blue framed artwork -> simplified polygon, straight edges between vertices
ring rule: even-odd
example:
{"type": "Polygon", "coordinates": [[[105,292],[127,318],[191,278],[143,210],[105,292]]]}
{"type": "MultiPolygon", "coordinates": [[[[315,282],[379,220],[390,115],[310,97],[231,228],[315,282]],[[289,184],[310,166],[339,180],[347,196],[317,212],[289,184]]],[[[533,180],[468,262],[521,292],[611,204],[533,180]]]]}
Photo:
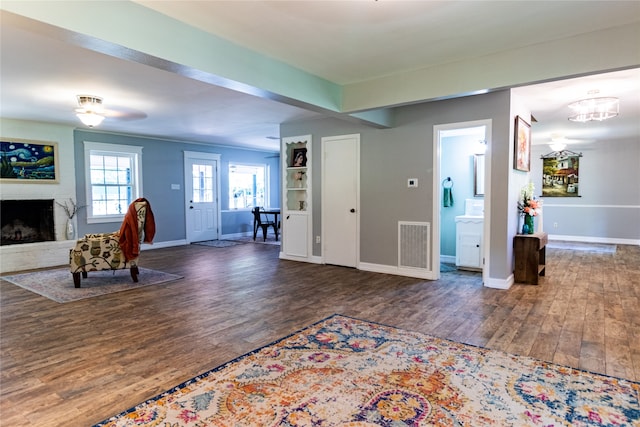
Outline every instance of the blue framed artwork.
{"type": "Polygon", "coordinates": [[[0,178],[3,182],[30,183],[58,183],[58,155],[57,144],[53,142],[35,141],[18,139],[0,138],[0,178]]]}

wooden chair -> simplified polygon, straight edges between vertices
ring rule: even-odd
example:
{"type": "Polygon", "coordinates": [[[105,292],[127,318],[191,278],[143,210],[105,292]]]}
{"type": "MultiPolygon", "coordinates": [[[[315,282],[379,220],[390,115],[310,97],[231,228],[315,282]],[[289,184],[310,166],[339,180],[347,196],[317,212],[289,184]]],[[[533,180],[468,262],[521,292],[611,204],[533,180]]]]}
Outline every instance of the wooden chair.
{"type": "Polygon", "coordinates": [[[260,207],[256,207],[252,209],[253,216],[254,216],[253,239],[255,242],[257,234],[259,228],[262,228],[263,234],[263,241],[266,241],[267,233],[269,227],[273,227],[275,233],[277,225],[274,221],[269,220],[267,215],[264,213],[264,209],[260,207]]]}

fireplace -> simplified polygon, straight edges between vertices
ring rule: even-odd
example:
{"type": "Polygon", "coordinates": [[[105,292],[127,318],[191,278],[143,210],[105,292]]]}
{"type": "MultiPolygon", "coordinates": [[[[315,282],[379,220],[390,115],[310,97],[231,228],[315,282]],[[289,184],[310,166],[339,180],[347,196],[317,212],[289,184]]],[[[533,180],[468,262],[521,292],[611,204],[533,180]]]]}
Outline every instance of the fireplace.
{"type": "Polygon", "coordinates": [[[55,241],[53,199],[47,200],[0,200],[1,236],[0,245],[7,245],[51,241],[55,241]]]}

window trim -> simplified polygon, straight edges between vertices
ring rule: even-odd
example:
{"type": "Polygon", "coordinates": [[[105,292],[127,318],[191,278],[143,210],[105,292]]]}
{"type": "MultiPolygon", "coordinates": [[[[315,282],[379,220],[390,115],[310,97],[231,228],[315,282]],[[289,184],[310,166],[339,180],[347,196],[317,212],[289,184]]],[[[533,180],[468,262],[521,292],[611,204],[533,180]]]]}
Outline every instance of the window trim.
{"type": "Polygon", "coordinates": [[[143,193],[142,182],[142,153],[143,147],[137,146],[114,144],[84,141],[85,190],[85,198],[87,206],[87,224],[100,223],[122,222],[124,218],[124,214],[116,215],[104,215],[94,216],[92,208],[93,201],[92,196],[92,189],[90,165],[90,157],[92,154],[105,155],[128,156],[132,157],[133,168],[132,175],[133,183],[132,187],[133,193],[133,200],[138,199],[143,193]]]}
{"type": "Polygon", "coordinates": [[[230,211],[251,211],[254,207],[242,208],[235,208],[231,207],[230,203],[231,187],[231,180],[230,178],[231,174],[230,169],[232,165],[240,166],[255,167],[262,167],[264,171],[264,207],[268,207],[270,203],[270,193],[271,189],[270,176],[270,165],[266,163],[253,162],[233,161],[229,161],[227,167],[227,175],[229,178],[228,180],[227,191],[229,195],[227,202],[229,204],[228,209],[230,211]]]}

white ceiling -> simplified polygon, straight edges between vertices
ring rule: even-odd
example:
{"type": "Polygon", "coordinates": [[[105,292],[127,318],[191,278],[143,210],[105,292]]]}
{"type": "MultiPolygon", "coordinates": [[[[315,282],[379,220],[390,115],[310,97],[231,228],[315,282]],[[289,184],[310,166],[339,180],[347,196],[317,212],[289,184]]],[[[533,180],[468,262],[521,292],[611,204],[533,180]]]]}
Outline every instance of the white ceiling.
{"type": "MultiPolygon", "coordinates": [[[[338,84],[347,84],[534,44],[640,21],[640,2],[530,2],[361,0],[357,1],[137,1],[142,5],[338,84]]],[[[130,60],[105,55],[49,36],[49,32],[33,26],[13,25],[11,19],[1,21],[0,117],[79,125],[74,113],[76,94],[101,95],[109,114],[99,130],[163,137],[172,139],[278,150],[279,124],[289,121],[321,116],[321,114],[267,99],[249,95],[189,78],[130,60]]],[[[517,93],[524,99],[538,121],[532,128],[534,143],[545,143],[555,132],[573,140],[589,141],[640,135],[640,68],[603,75],[546,83],[539,86],[518,88],[517,93]],[[620,97],[620,116],[602,123],[575,124],[567,121],[567,103],[584,97],[593,89],[600,89],[600,95],[620,97]]]]}

